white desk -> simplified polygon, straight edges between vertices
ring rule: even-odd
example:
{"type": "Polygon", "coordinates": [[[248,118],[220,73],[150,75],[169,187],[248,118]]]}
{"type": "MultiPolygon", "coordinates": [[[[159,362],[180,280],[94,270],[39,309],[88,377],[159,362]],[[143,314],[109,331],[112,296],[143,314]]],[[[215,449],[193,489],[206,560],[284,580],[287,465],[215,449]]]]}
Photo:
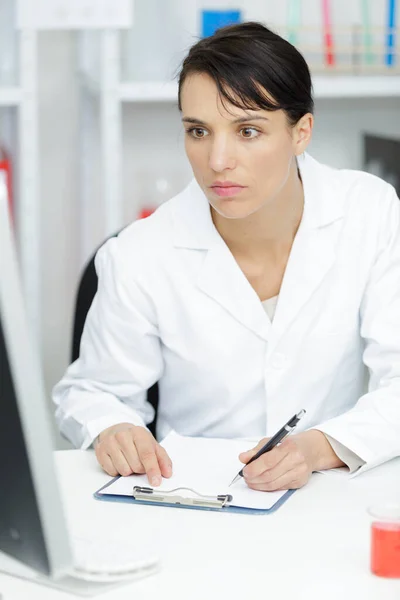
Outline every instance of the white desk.
{"type": "MultiPolygon", "coordinates": [[[[93,451],[65,451],[56,453],[56,460],[72,530],[77,535],[111,535],[122,539],[131,538],[140,540],[146,531],[151,531],[162,559],[161,573],[100,596],[101,600],[194,600],[275,598],[281,600],[400,600],[400,580],[381,579],[369,573],[369,522],[365,507],[371,503],[392,499],[400,501],[400,459],[395,460],[352,480],[336,475],[315,474],[307,486],[297,492],[275,514],[262,516],[227,514],[161,507],[141,506],[97,501],[92,498],[92,493],[110,479],[98,468],[93,451]]],[[[70,600],[77,597],[0,574],[0,588],[5,600],[70,600]]]]}

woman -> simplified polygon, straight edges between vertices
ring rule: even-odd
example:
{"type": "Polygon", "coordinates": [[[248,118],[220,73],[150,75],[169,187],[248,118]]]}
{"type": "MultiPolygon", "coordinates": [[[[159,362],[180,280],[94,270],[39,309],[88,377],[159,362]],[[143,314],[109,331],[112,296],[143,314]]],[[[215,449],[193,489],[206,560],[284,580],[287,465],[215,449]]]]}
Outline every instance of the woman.
{"type": "MultiPolygon", "coordinates": [[[[78,447],[87,448],[95,441],[97,459],[110,475],[146,472],[153,486],[172,473],[171,459],[144,426],[152,420],[152,409],[145,399],[147,388],[159,381],[160,397],[157,426],[159,440],[172,428],[186,435],[259,438],[273,435],[294,413],[303,408],[307,411],[299,432],[243,470],[249,487],[266,491],[301,487],[313,471],[345,466],[351,471],[365,470],[400,453],[400,205],[392,187],[376,177],[360,172],[328,168],[305,154],[313,129],[313,105],[309,70],[303,58],[293,46],[258,23],[247,23],[226,28],[194,45],[183,64],[179,82],[179,105],[186,132],[185,147],[195,177],[186,189],[145,220],[135,222],[101,248],[95,259],[100,285],[86,322],[79,357],[53,391],[60,430],[78,447]],[[370,376],[368,390],[363,388],[367,368],[370,376]]],[[[260,446],[239,456],[245,464],[260,446]]]]}

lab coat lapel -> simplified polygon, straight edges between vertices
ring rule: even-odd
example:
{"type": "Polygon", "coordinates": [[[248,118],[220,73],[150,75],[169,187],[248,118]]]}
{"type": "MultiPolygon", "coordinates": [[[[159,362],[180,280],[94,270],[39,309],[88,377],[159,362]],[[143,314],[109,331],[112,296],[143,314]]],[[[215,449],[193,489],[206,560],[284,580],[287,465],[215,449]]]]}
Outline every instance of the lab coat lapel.
{"type": "Polygon", "coordinates": [[[340,225],[343,214],[343,195],[336,179],[336,172],[321,165],[307,154],[304,159],[300,159],[299,165],[303,183],[305,203],[303,217],[292,247],[282,283],[272,329],[272,337],[269,351],[272,352],[285,332],[307,302],[315,292],[329,272],[334,263],[339,236],[341,229],[340,225]]]}
{"type": "MultiPolygon", "coordinates": [[[[312,229],[300,228],[293,245],[280,290],[279,297],[273,324],[273,347],[278,342],[300,311],[316,290],[328,273],[334,262],[335,256],[336,229],[333,225],[327,228],[312,229]]],[[[273,351],[272,345],[269,350],[273,351]]]]}
{"type": "Polygon", "coordinates": [[[207,252],[198,280],[198,285],[201,290],[216,301],[238,321],[257,335],[267,341],[271,327],[270,322],[255,291],[245,276],[223,240],[219,238],[214,247],[207,252]]]}
{"type": "Polygon", "coordinates": [[[268,340],[271,324],[256,293],[240,268],[229,249],[215,227],[212,220],[208,201],[201,189],[193,180],[186,190],[178,197],[174,211],[174,247],[205,251],[205,256],[197,276],[197,284],[199,289],[222,306],[230,315],[262,339],[268,340]]]}

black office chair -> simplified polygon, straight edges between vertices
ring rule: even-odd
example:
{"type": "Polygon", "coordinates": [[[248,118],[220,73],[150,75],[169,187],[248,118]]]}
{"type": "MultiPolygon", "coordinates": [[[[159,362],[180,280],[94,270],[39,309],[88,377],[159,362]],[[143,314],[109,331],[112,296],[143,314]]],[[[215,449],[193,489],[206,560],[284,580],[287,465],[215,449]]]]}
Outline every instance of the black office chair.
{"type": "MultiPolygon", "coordinates": [[[[72,363],[79,357],[80,347],[80,342],[87,314],[89,310],[98,287],[98,280],[95,268],[95,253],[86,266],[81,277],[76,298],[75,307],[71,359],[72,363]]],[[[157,413],[159,398],[158,385],[156,382],[152,387],[147,390],[147,400],[153,407],[155,411],[155,416],[153,421],[147,426],[155,438],[157,413]]]]}

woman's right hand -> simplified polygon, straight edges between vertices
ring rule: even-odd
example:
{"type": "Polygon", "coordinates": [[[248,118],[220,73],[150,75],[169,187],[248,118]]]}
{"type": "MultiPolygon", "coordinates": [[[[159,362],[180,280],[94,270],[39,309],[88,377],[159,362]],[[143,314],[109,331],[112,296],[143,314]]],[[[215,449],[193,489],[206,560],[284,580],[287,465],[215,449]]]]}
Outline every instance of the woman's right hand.
{"type": "Polygon", "coordinates": [[[151,486],[155,487],[161,484],[162,476],[167,478],[172,475],[172,462],[167,453],[146,428],[128,423],[120,423],[102,431],[95,442],[95,452],[98,462],[110,476],[138,474],[146,473],[151,486]]]}

